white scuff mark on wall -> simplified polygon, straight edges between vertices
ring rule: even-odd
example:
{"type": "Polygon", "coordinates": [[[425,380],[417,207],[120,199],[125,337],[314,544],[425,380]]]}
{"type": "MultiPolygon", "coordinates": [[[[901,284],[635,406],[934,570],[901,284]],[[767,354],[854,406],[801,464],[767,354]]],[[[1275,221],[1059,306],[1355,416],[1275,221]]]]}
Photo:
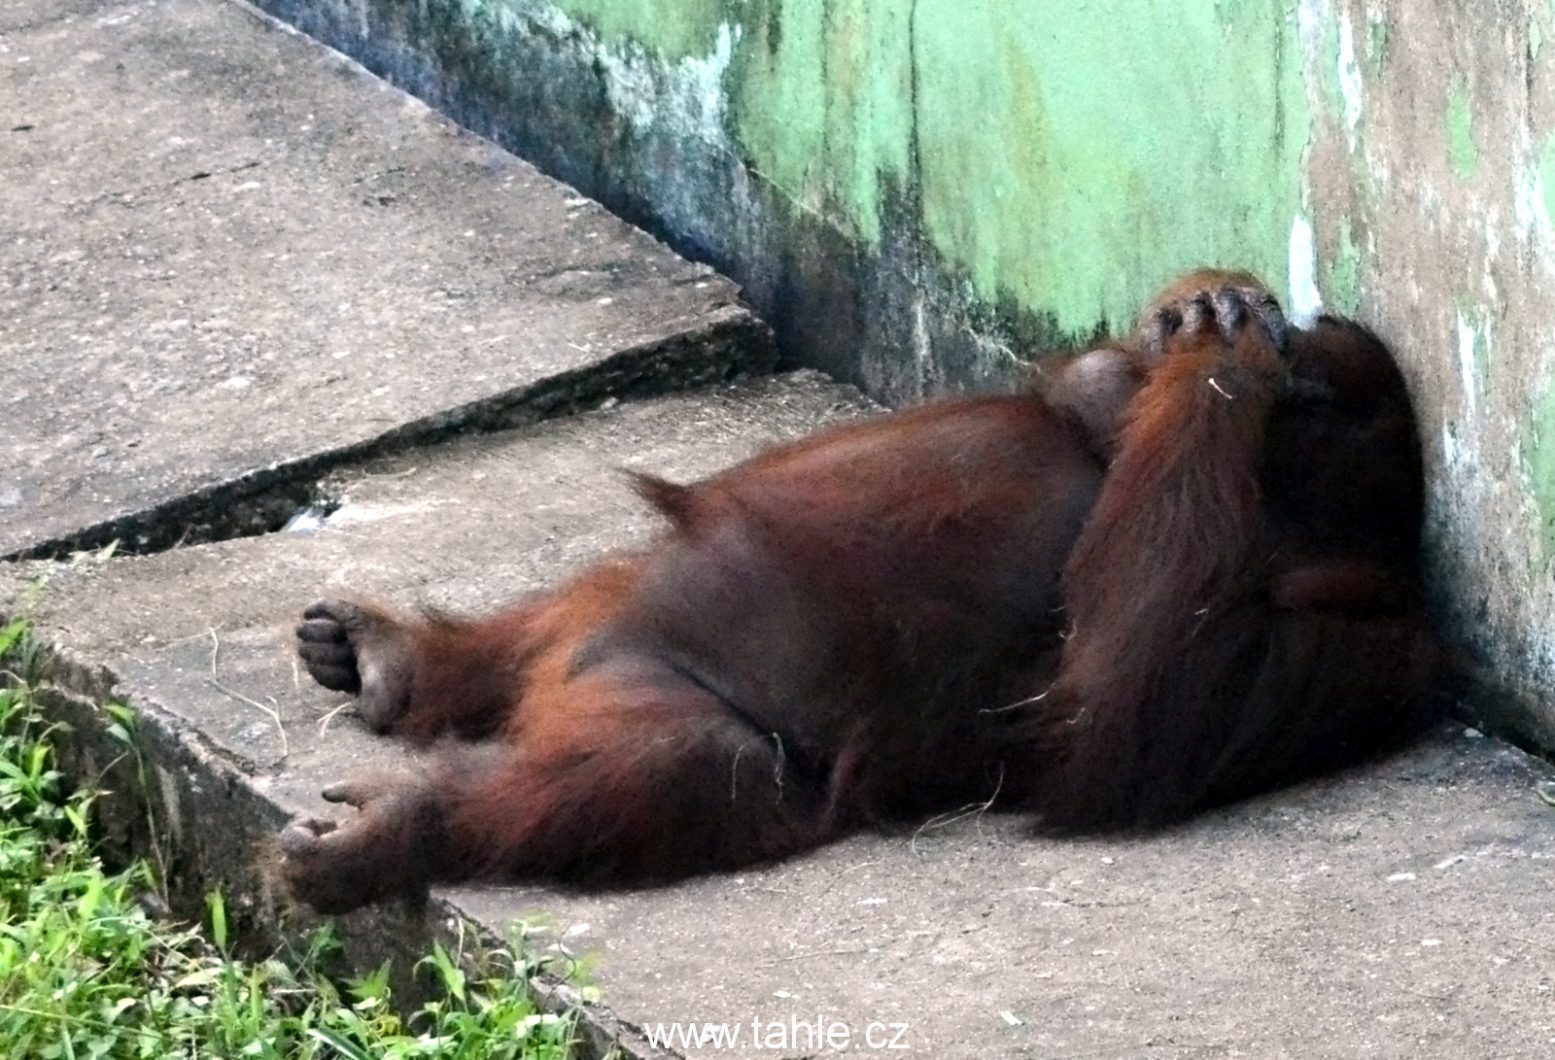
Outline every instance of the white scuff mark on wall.
{"type": "Polygon", "coordinates": [[[1313,55],[1321,40],[1324,21],[1331,6],[1323,0],[1300,0],[1297,6],[1297,24],[1303,51],[1313,55]]]}
{"type": "Polygon", "coordinates": [[[682,111],[691,126],[699,130],[705,139],[722,141],[725,135],[724,128],[726,94],[723,81],[744,30],[727,22],[720,24],[712,53],[703,58],[689,57],[678,64],[677,80],[681,88],[680,95],[686,104],[682,111]]]}
{"type": "MultiPolygon", "coordinates": [[[[1428,502],[1426,536],[1440,545],[1457,540],[1484,542],[1490,535],[1484,521],[1490,502],[1488,493],[1493,487],[1493,478],[1484,466],[1480,444],[1480,433],[1471,413],[1461,415],[1454,420],[1449,412],[1440,427],[1441,466],[1428,480],[1431,498],[1428,502]]],[[[1453,551],[1451,564],[1455,569],[1452,578],[1481,580],[1486,577],[1476,556],[1453,551]]]]}
{"type": "Polygon", "coordinates": [[[604,84],[612,109],[638,131],[649,127],[662,117],[659,111],[656,80],[661,71],[652,64],[647,54],[638,46],[628,44],[617,50],[599,46],[592,54],[599,68],[605,72],[604,84]]]}
{"type": "Polygon", "coordinates": [[[1468,420],[1472,421],[1477,412],[1478,398],[1478,384],[1476,360],[1476,351],[1480,333],[1462,310],[1456,313],[1455,322],[1456,342],[1464,410],[1468,420]]]}
{"type": "Polygon", "coordinates": [[[1472,425],[1459,426],[1450,420],[1444,420],[1441,430],[1442,476],[1436,487],[1448,500],[1448,507],[1467,518],[1467,513],[1481,511],[1486,481],[1477,442],[1478,438],[1472,425]]]}
{"type": "Polygon", "coordinates": [[[1432,499],[1428,505],[1428,535],[1435,538],[1450,537],[1458,533],[1473,533],[1477,539],[1482,537],[1480,523],[1485,507],[1485,489],[1488,479],[1482,464],[1475,428],[1466,422],[1462,427],[1450,420],[1444,420],[1441,426],[1440,439],[1441,465],[1431,484],[1432,499]],[[1451,512],[1458,525],[1455,529],[1448,526],[1443,514],[1451,512]]]}
{"type": "Polygon", "coordinates": [[[925,395],[933,392],[934,381],[934,352],[928,329],[926,302],[922,283],[915,285],[912,307],[912,339],[917,367],[919,393],[925,395]]]}
{"type": "Polygon", "coordinates": [[[1338,59],[1337,80],[1342,101],[1343,113],[1351,153],[1357,149],[1357,132],[1363,111],[1363,79],[1355,48],[1354,36],[1350,19],[1340,16],[1338,24],[1338,59]]]}
{"type": "MultiPolygon", "coordinates": [[[[719,26],[711,51],[705,56],[690,56],[670,65],[634,43],[609,43],[550,3],[520,4],[522,18],[559,37],[583,43],[584,49],[604,73],[605,91],[613,110],[639,131],[657,126],[698,137],[706,142],[725,146],[727,139],[724,127],[727,94],[723,82],[743,30],[726,22],[719,26]]],[[[504,25],[510,19],[515,26],[520,23],[520,12],[504,7],[504,25]]]]}
{"type": "Polygon", "coordinates": [[[1299,325],[1309,324],[1322,311],[1322,300],[1317,280],[1317,264],[1313,230],[1306,217],[1298,213],[1293,220],[1289,242],[1288,271],[1290,285],[1288,311],[1292,320],[1299,325]]]}
{"type": "Polygon", "coordinates": [[[1459,470],[1463,463],[1463,455],[1458,445],[1455,434],[1450,423],[1444,422],[1441,429],[1441,448],[1444,466],[1453,471],[1459,470]]]}
{"type": "Polygon", "coordinates": [[[1514,183],[1514,212],[1519,232],[1529,238],[1542,230],[1547,231],[1550,226],[1550,217],[1545,206],[1543,181],[1541,176],[1536,171],[1523,173],[1514,183]]]}
{"type": "Polygon", "coordinates": [[[605,85],[612,106],[638,130],[664,122],[681,134],[693,134],[710,143],[724,143],[723,118],[726,109],[722,75],[729,67],[740,30],[726,22],[719,26],[712,51],[701,58],[692,55],[668,67],[634,44],[623,48],[598,47],[595,55],[606,74],[605,85]]]}
{"type": "Polygon", "coordinates": [[[1528,251],[1529,259],[1548,276],[1555,276],[1555,220],[1551,216],[1547,205],[1545,181],[1536,166],[1525,164],[1519,167],[1517,178],[1513,182],[1513,211],[1518,239],[1528,251]]]}

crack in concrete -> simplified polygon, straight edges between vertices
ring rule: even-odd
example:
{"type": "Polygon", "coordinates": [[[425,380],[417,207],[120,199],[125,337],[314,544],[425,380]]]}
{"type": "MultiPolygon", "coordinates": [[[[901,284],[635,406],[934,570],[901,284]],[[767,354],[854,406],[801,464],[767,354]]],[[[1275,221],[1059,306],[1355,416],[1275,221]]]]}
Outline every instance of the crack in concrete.
{"type": "Polygon", "coordinates": [[[610,399],[628,400],[690,389],[764,367],[750,358],[764,347],[751,333],[763,326],[741,313],[615,353],[597,365],[556,374],[540,382],[400,423],[371,438],[275,462],[187,492],[150,507],[137,509],[0,556],[0,562],[51,558],[116,546],[117,552],[142,555],[210,542],[279,532],[295,513],[321,501],[324,476],[392,452],[439,444],[463,435],[508,429],[590,408],[610,399]]]}
{"type": "MultiPolygon", "coordinates": [[[[209,169],[200,169],[190,174],[168,181],[127,188],[108,190],[87,198],[61,201],[57,199],[50,204],[69,210],[85,208],[116,200],[122,200],[164,192],[186,184],[254,169],[264,164],[264,160],[256,159],[234,165],[209,169]]],[[[123,201],[120,205],[132,205],[123,201]]]]}

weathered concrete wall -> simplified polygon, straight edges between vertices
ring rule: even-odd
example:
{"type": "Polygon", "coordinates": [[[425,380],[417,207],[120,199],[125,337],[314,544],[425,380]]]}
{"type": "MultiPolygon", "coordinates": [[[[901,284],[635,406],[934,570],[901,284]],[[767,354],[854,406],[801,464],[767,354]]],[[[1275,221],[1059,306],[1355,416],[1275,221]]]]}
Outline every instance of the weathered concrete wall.
{"type": "Polygon", "coordinates": [[[1285,291],[1298,314],[1326,307],[1371,321],[1401,350],[1421,405],[1434,484],[1432,530],[1443,608],[1481,666],[1509,692],[1508,716],[1525,736],[1555,747],[1555,308],[1542,294],[1555,278],[1555,11],[1547,0],[1298,0],[350,0],[264,0],[264,4],[742,281],[793,357],[855,379],[888,400],[1008,381],[1024,357],[1122,325],[1150,291],[1179,269],[1205,262],[1252,267],[1285,291]]]}
{"type": "Polygon", "coordinates": [[[1431,537],[1442,605],[1485,674],[1519,697],[1501,720],[1548,747],[1555,746],[1555,308],[1549,296],[1555,273],[1555,50],[1543,48],[1555,25],[1549,3],[1351,3],[1302,12],[1314,125],[1304,164],[1306,199],[1315,221],[1319,287],[1335,310],[1357,313],[1394,342],[1405,362],[1421,412],[1432,482],[1431,537]]]}

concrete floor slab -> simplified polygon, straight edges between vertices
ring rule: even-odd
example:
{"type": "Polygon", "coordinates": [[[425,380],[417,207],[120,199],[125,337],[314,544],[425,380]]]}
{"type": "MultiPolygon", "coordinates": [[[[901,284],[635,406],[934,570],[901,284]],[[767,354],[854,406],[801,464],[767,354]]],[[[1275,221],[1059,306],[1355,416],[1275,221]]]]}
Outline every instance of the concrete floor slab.
{"type": "Polygon", "coordinates": [[[590,202],[325,49],[233,3],[205,0],[12,0],[0,20],[0,345],[8,375],[0,397],[0,556],[107,542],[163,545],[233,514],[235,500],[284,482],[304,482],[340,456],[465,425],[517,422],[552,408],[636,388],[664,388],[770,364],[770,341],[727,280],[682,259],[590,202]]]}
{"type": "MultiPolygon", "coordinates": [[[[1555,813],[1533,791],[1550,769],[1515,750],[1449,725],[1415,750],[1357,772],[1253,801],[1155,838],[1082,842],[1029,839],[1017,819],[973,813],[905,835],[863,836],[774,867],[654,890],[571,895],[540,887],[451,888],[421,915],[386,908],[342,919],[346,939],[370,947],[422,939],[461,913],[501,934],[517,919],[549,925],[541,937],[590,955],[604,999],[594,1023],[650,1056],[646,1033],[661,1024],[727,1027],[740,1045],[677,1045],[669,1053],[695,1057],[789,1057],[857,1052],[947,1057],[1474,1057],[1542,1055],[1555,1047],[1555,975],[1546,953],[1555,931],[1555,813]]],[[[25,567],[53,573],[36,612],[45,636],[78,664],[72,681],[87,695],[111,690],[143,711],[169,853],[195,887],[222,882],[246,916],[261,922],[275,914],[252,866],[251,844],[294,812],[318,812],[321,783],[402,752],[332,710],[340,701],[295,675],[288,634],[296,612],[323,587],[346,587],[453,609],[481,609],[651,533],[652,523],[611,470],[619,464],[690,479],[772,440],[861,409],[849,392],[803,375],[681,398],[660,399],[397,455],[344,475],[345,504],[319,532],[249,538],[100,563],[25,567]]]]}

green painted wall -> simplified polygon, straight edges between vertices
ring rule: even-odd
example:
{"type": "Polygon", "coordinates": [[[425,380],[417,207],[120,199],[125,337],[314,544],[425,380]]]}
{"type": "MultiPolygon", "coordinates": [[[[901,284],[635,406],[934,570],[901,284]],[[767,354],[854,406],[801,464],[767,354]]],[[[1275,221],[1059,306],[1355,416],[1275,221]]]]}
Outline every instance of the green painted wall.
{"type": "Polygon", "coordinates": [[[1081,2],[1066,5],[1064,18],[1033,18],[1021,0],[945,0],[922,3],[918,19],[918,135],[924,230],[933,248],[967,272],[979,296],[1009,295],[1024,306],[1053,314],[1062,331],[1079,335],[1100,322],[1128,326],[1144,295],[1184,268],[1203,262],[1246,264],[1282,287],[1286,284],[1287,239],[1301,199],[1301,157],[1309,133],[1292,5],[1262,0],[1217,3],[1081,2]],[[1237,76],[1205,77],[1205,59],[1227,46],[1236,41],[1237,76]]]}
{"type": "Polygon", "coordinates": [[[730,100],[724,133],[743,161],[801,209],[815,212],[867,244],[879,242],[891,204],[908,204],[928,246],[985,300],[1005,299],[1052,318],[1061,332],[1087,336],[1100,324],[1129,322],[1142,297],[1183,268],[1206,262],[1240,262],[1285,285],[1290,230],[1302,200],[1302,155],[1310,133],[1294,3],[1277,0],[1161,4],[1158,0],[1073,0],[1059,9],[1015,0],[559,0],[555,6],[608,41],[644,50],[668,65],[710,52],[724,27],[740,41],[722,84],[730,100]],[[1234,42],[1236,77],[1205,76],[1205,59],[1234,42]]]}

